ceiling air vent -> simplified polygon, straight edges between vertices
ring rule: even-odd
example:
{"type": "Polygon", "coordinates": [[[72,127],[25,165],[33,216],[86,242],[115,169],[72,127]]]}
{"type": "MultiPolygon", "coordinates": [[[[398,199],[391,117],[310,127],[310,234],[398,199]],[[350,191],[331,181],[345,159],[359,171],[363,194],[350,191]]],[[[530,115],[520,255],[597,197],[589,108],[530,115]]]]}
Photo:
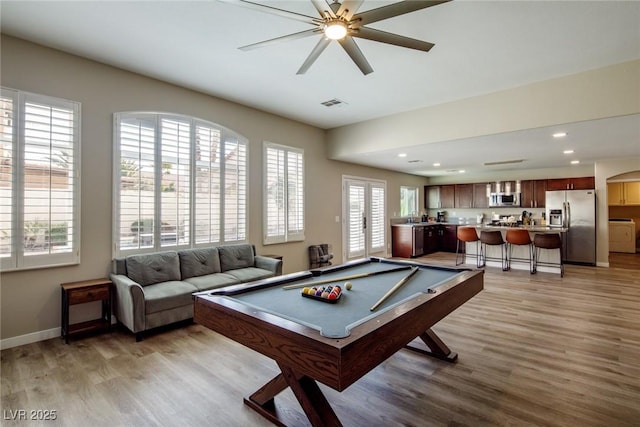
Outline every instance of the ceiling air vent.
{"type": "Polygon", "coordinates": [[[523,159],[518,159],[516,160],[499,161],[493,162],[487,162],[483,164],[486,166],[500,165],[509,164],[521,163],[525,160],[523,159]]]}
{"type": "Polygon", "coordinates": [[[339,99],[335,98],[322,102],[321,103],[321,104],[327,107],[332,107],[336,106],[347,105],[347,103],[339,99]]]}

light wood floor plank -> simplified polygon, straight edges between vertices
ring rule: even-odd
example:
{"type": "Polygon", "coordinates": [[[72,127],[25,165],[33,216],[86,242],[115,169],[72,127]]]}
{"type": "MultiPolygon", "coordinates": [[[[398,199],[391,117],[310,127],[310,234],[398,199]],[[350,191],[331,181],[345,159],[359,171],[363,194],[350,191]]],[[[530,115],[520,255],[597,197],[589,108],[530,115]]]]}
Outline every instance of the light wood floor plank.
{"type": "MultiPolygon", "coordinates": [[[[342,393],[321,386],[342,422],[347,426],[640,426],[640,275],[637,270],[622,268],[599,268],[568,265],[564,276],[486,268],[484,290],[433,328],[460,358],[453,365],[408,351],[400,351],[342,393]]],[[[0,386],[3,414],[20,409],[56,410],[58,419],[45,425],[67,426],[270,426],[268,422],[244,405],[241,400],[277,374],[276,363],[199,325],[189,324],[151,334],[138,344],[132,335],[118,328],[110,333],[71,341],[69,346],[55,339],[1,351],[0,386]]],[[[453,266],[452,254],[436,253],[419,261],[453,266]]],[[[287,390],[276,398],[281,404],[300,410],[292,393],[287,390]]],[[[2,420],[2,426],[44,425],[40,422],[2,420]]]]}

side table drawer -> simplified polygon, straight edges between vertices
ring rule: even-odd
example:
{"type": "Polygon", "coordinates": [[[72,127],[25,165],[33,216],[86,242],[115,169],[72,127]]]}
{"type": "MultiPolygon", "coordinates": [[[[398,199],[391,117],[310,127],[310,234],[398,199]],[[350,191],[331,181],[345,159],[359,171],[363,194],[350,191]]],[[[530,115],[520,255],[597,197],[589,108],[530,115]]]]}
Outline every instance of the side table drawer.
{"type": "Polygon", "coordinates": [[[101,286],[96,286],[89,288],[85,288],[75,289],[69,292],[68,296],[70,305],[94,301],[104,300],[109,298],[110,294],[109,285],[103,285],[101,286]]]}

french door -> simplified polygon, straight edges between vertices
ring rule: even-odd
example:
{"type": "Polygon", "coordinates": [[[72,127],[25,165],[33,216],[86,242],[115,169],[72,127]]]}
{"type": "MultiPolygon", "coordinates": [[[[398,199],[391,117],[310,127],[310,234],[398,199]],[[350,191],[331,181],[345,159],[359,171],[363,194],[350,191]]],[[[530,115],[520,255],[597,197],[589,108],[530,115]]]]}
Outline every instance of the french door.
{"type": "Polygon", "coordinates": [[[375,255],[380,256],[386,255],[386,182],[361,178],[343,176],[343,245],[344,251],[343,258],[347,260],[375,255]]]}

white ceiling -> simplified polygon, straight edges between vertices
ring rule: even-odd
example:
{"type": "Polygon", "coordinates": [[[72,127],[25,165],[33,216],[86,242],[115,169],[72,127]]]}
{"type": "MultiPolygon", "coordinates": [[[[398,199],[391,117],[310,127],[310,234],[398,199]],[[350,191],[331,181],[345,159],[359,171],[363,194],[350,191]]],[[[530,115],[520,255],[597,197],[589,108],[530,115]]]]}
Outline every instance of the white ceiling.
{"type": "MultiPolygon", "coordinates": [[[[295,74],[320,37],[315,36],[249,51],[239,51],[238,47],[312,28],[300,22],[217,1],[0,1],[1,32],[273,113],[326,129],[502,90],[640,58],[640,1],[455,1],[375,23],[371,27],[435,43],[429,54],[357,38],[357,43],[375,71],[364,77],[338,44],[332,43],[304,75],[295,74]],[[347,105],[327,109],[320,103],[337,97],[347,105]]],[[[411,148],[402,160],[389,150],[374,152],[348,161],[429,176],[462,169],[471,172],[483,161],[528,159],[522,163],[498,166],[493,170],[563,166],[568,164],[547,134],[557,129],[537,129],[465,140],[436,143],[411,148]],[[425,164],[424,158],[437,159],[447,168],[441,171],[425,164]]],[[[566,125],[570,138],[565,143],[585,165],[597,159],[640,155],[640,115],[566,125]],[[612,145],[602,146],[602,134],[612,145]]],[[[317,12],[308,0],[254,1],[316,17],[317,12]]],[[[382,6],[395,1],[365,0],[359,12],[382,6]]]]}

